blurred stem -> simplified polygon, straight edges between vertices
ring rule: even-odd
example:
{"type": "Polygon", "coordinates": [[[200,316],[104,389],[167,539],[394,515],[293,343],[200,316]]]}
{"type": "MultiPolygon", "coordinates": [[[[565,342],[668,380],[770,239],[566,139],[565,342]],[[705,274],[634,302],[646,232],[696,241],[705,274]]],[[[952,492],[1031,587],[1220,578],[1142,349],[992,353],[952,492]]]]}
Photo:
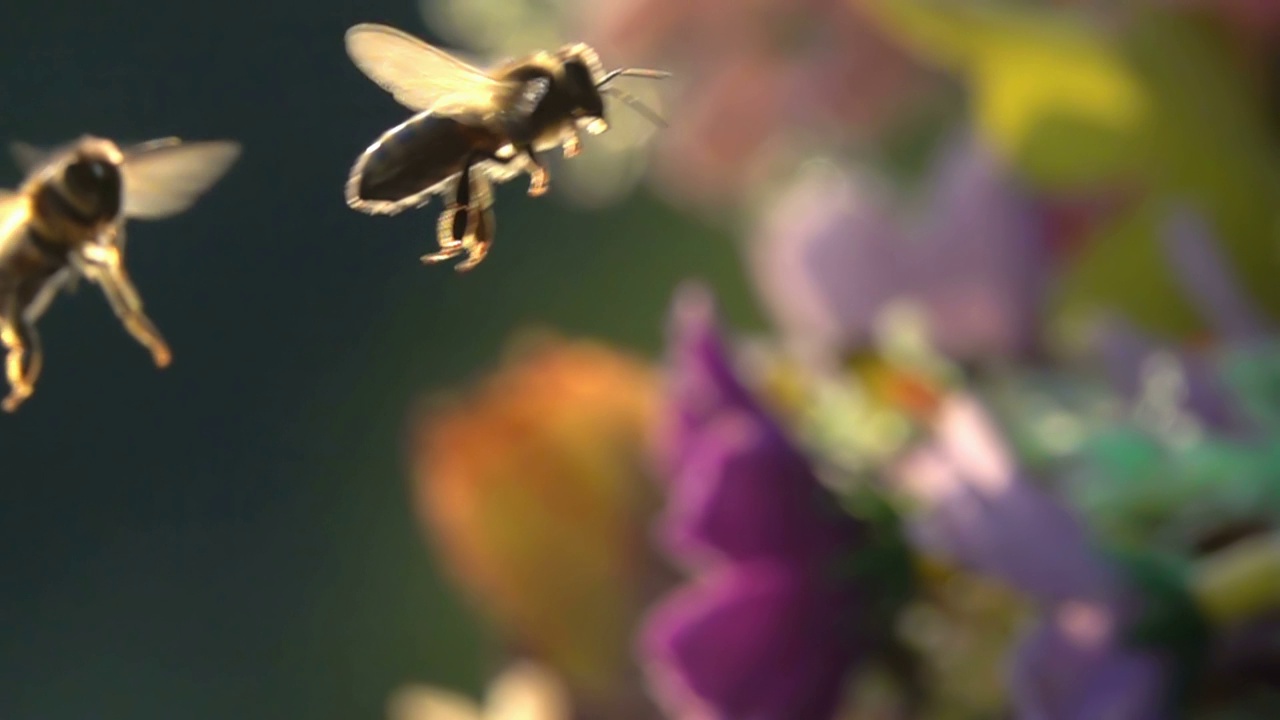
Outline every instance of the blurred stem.
{"type": "Polygon", "coordinates": [[[1262,611],[1280,607],[1280,533],[1241,540],[1209,556],[1197,564],[1192,573],[1191,588],[1206,617],[1215,624],[1223,624],[1256,615],[1262,611]]]}

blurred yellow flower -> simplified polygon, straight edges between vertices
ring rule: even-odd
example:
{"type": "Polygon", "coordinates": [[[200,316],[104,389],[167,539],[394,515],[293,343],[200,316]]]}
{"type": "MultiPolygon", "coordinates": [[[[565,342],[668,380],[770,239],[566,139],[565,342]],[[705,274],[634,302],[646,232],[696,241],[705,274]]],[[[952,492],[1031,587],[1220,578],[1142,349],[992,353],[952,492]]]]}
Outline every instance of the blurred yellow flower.
{"type": "Polygon", "coordinates": [[[427,412],[415,430],[413,469],[417,506],[438,552],[461,587],[509,641],[561,672],[577,694],[600,698],[615,694],[630,665],[630,634],[633,621],[645,601],[641,588],[652,573],[646,527],[657,498],[648,470],[650,431],[657,403],[657,374],[645,363],[598,344],[546,339],[525,346],[478,387],[427,412]]]}
{"type": "Polygon", "coordinates": [[[509,667],[490,684],[484,707],[470,698],[449,690],[425,686],[410,686],[397,691],[389,701],[388,720],[569,720],[571,713],[566,690],[554,674],[532,662],[522,662],[509,667]]]}

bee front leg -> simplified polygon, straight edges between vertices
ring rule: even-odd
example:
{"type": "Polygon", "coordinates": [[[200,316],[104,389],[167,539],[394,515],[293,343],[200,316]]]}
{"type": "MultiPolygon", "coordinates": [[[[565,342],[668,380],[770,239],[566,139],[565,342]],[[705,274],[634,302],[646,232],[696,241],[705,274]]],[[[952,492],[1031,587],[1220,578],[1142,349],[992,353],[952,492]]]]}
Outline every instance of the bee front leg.
{"type": "Polygon", "coordinates": [[[0,404],[0,408],[9,413],[15,412],[22,403],[34,393],[34,385],[42,369],[43,351],[39,335],[33,324],[21,317],[20,311],[12,301],[9,310],[0,320],[0,340],[6,349],[5,373],[11,390],[0,404]]]}
{"type": "Polygon", "coordinates": [[[563,155],[566,158],[572,158],[577,156],[581,150],[581,141],[579,136],[576,131],[571,131],[565,140],[562,145],[563,155]]]}
{"type": "Polygon", "coordinates": [[[132,337],[150,351],[157,368],[167,367],[172,359],[171,350],[161,334],[143,310],[142,302],[125,269],[120,255],[116,247],[92,246],[84,247],[83,258],[89,265],[88,277],[101,287],[110,306],[132,337]]]}

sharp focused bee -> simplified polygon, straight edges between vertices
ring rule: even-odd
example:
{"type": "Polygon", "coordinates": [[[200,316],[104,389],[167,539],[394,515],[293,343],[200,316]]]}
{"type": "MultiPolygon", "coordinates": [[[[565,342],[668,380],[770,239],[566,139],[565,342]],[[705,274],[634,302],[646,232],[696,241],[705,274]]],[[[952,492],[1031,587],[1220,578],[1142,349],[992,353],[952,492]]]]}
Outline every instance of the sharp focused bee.
{"type": "Polygon", "coordinates": [[[542,52],[484,71],[401,31],[381,25],[363,24],[349,28],[345,39],[348,54],[362,72],[417,114],[382,134],[355,162],[346,186],[347,205],[364,213],[390,215],[427,204],[435,194],[445,195],[446,207],[437,224],[439,251],[421,257],[427,264],[467,255],[455,268],[464,272],[482,262],[494,238],[492,182],[505,182],[526,171],[531,177],[529,196],[540,196],[549,188],[549,174],[538,153],[560,147],[567,158],[579,153],[579,130],[595,135],[608,129],[603,97],[616,96],[659,125],[662,120],[632,96],[611,85],[618,77],[664,78],[669,74],[655,70],[621,69],[605,72],[595,52],[585,44],[567,45],[554,52],[542,52]]]}
{"type": "Polygon", "coordinates": [[[239,144],[224,141],[185,143],[171,137],[121,149],[110,141],[87,135],[67,145],[46,151],[18,142],[11,147],[16,160],[28,176],[16,193],[0,189],[0,338],[6,350],[5,373],[11,390],[0,406],[11,413],[32,394],[43,363],[42,350],[35,324],[59,290],[72,286],[80,276],[99,285],[128,332],[149,350],[157,367],[168,366],[172,353],[157,329],[143,312],[142,302],[124,268],[125,218],[154,219],[169,217],[186,209],[228,170],[239,154],[239,144]]]}

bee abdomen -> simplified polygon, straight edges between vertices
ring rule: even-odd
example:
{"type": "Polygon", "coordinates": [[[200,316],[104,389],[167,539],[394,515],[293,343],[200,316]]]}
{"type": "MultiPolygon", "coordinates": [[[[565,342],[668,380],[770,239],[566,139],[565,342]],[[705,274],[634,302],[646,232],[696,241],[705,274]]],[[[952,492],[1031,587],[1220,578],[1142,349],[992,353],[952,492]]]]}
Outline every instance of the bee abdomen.
{"type": "Polygon", "coordinates": [[[493,154],[501,144],[500,138],[486,128],[462,122],[455,118],[439,116],[424,112],[389,130],[367,149],[354,166],[347,187],[347,201],[352,208],[373,214],[391,214],[424,204],[447,180],[460,173],[468,156],[474,153],[493,154]]]}

